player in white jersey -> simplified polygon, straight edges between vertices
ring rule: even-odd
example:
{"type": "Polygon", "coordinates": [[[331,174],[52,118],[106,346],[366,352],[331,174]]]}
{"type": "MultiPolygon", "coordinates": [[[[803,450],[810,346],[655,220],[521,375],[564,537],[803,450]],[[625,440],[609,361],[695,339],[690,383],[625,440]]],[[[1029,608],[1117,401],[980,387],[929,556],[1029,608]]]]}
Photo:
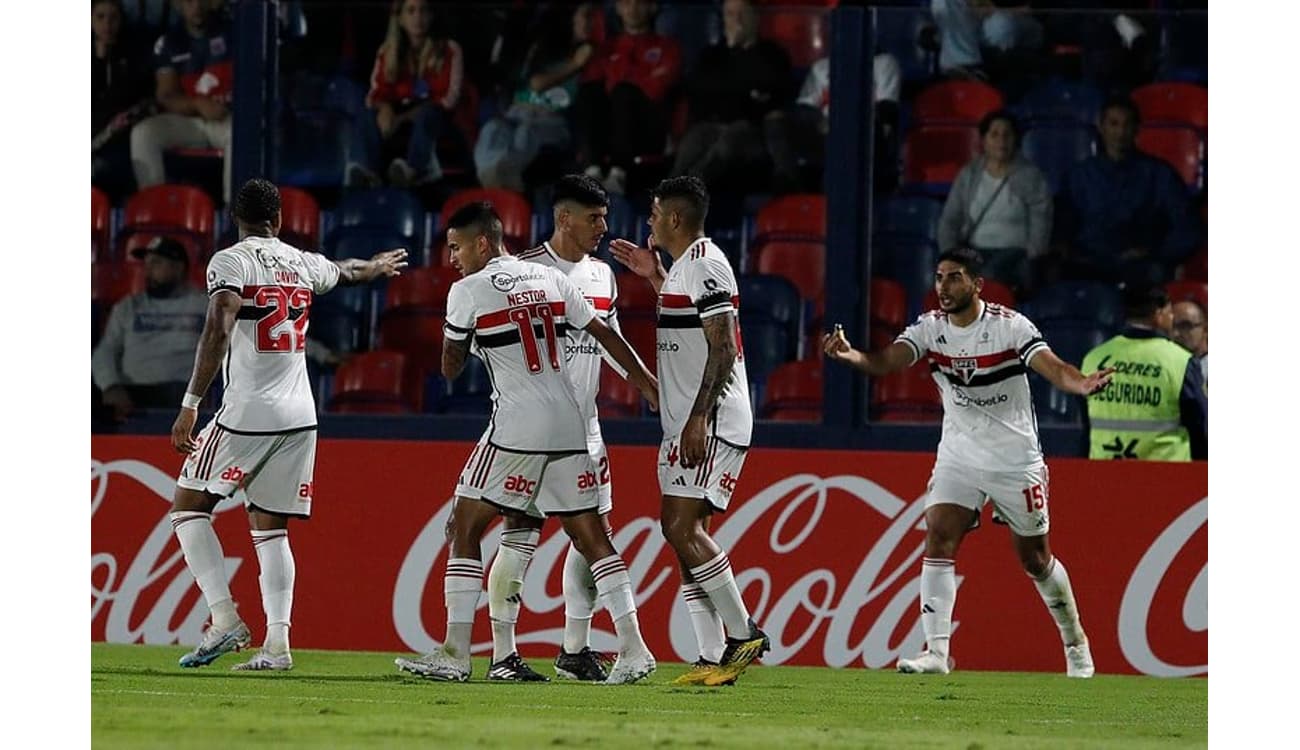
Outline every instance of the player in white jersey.
{"type": "Polygon", "coordinates": [[[905,673],[948,673],[952,666],[950,655],[951,620],[956,597],[955,554],[967,531],[977,525],[982,505],[991,500],[997,519],[1009,526],[1022,569],[1032,578],[1062,637],[1069,676],[1087,678],[1095,671],[1065,565],[1052,555],[1049,544],[1048,473],[1042,457],[1027,375],[1030,368],[1067,393],[1086,397],[1108,385],[1113,368],[1086,375],[1054,355],[1032,322],[1016,311],[980,300],[982,258],[974,250],[958,249],[941,254],[934,279],[941,309],[925,313],[882,351],[866,353],[851,348],[841,329],[823,338],[824,353],[873,377],[909,368],[924,358],[942,394],[944,417],[941,440],[926,497],[926,538],[920,586],[921,619],[928,649],[914,659],[900,658],[896,668],[905,673]]]}
{"type": "Polygon", "coordinates": [[[650,219],[650,247],[661,246],[674,260],[666,273],[656,253],[621,239],[610,244],[616,259],[650,282],[659,294],[657,338],[657,372],[660,378],[660,414],[664,434],[658,461],[662,530],[679,558],[683,582],[682,590],[702,652],[693,669],[676,681],[680,684],[732,684],[751,663],[770,647],[767,637],[751,620],[734,579],[728,557],[708,533],[711,514],[727,511],[750,443],[753,419],[738,321],[738,287],[727,257],[703,232],[710,197],[701,179],[689,176],[668,178],[656,186],[650,219]]]}
{"type": "Polygon", "coordinates": [[[450,549],[444,588],[448,613],[447,637],[442,647],[419,659],[396,659],[399,669],[433,679],[462,681],[470,677],[470,635],[482,582],[481,539],[488,525],[500,512],[555,514],[590,566],[598,595],[613,619],[621,647],[606,682],[620,684],[638,681],[653,672],[656,663],[641,637],[627,568],[603,528],[598,512],[597,471],[586,449],[586,429],[566,371],[563,346],[568,328],[583,328],[630,373],[630,380],[655,404],[657,383],[620,336],[598,319],[592,306],[561,272],[505,254],[501,221],[490,204],[478,201],[460,209],[448,219],[447,242],[454,266],[464,275],[449,290],[441,373],[450,381],[460,374],[471,351],[482,359],[493,385],[493,408],[488,427],[465,466],[456,489],[456,503],[448,525],[450,549]],[[542,495],[537,491],[548,476],[559,483],[564,491],[542,495]]]}
{"type": "MultiPolygon", "coordinates": [[[[521,259],[560,270],[594,308],[598,318],[615,331],[619,331],[616,308],[617,288],[611,266],[591,256],[607,230],[608,196],[599,182],[586,175],[574,174],[561,177],[554,185],[554,232],[548,241],[517,256],[521,259]]],[[[488,601],[493,633],[493,655],[487,678],[498,680],[529,681],[546,680],[518,657],[514,632],[521,604],[519,596],[526,570],[540,538],[542,516],[505,511],[500,545],[488,574],[488,601]]],[[[564,342],[565,372],[570,380],[586,431],[586,449],[596,467],[599,498],[598,511],[607,535],[613,536],[608,516],[612,508],[612,476],[596,408],[602,358],[622,376],[627,374],[588,332],[571,327],[564,342]]],[[[590,629],[597,598],[591,570],[584,556],[571,543],[563,567],[563,593],[565,601],[565,630],[555,665],[557,678],[601,682],[608,678],[606,657],[590,648],[590,629]]],[[[562,496],[571,489],[559,481],[561,474],[549,472],[539,488],[539,496],[562,496]]]]}
{"type": "Polygon", "coordinates": [[[212,526],[212,514],[219,502],[242,488],[261,574],[259,578],[268,631],[261,651],[235,669],[284,670],[292,667],[288,636],[295,570],[287,535],[289,518],[311,516],[317,415],[306,372],[305,346],[311,300],[340,283],[355,284],[397,275],[407,265],[405,248],[383,252],[368,260],[331,261],[316,253],[305,253],[276,239],[281,223],[279,190],[265,179],[251,179],[241,187],[233,205],[240,241],[212,256],[207,272],[208,308],[187,393],[170,435],[176,450],[187,455],[178,480],[170,517],[183,554],[212,614],[212,622],[197,648],[180,659],[181,667],[200,667],[251,642],[250,632],[237,614],[228,586],[222,549],[212,526]],[[193,436],[198,406],[220,368],[225,386],[221,408],[197,436],[193,436]]]}

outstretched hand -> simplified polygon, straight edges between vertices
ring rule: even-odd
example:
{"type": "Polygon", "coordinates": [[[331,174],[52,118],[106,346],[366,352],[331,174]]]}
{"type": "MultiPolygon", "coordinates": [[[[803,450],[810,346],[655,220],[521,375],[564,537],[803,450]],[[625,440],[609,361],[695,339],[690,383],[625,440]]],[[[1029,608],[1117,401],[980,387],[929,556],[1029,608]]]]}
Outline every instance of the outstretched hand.
{"type": "Polygon", "coordinates": [[[616,260],[638,276],[649,279],[657,277],[662,278],[666,273],[657,253],[653,249],[653,234],[648,241],[649,247],[640,247],[629,241],[621,238],[610,240],[610,251],[616,260]]]}
{"type": "Polygon", "coordinates": [[[1080,393],[1077,395],[1089,396],[1107,388],[1112,380],[1112,375],[1116,372],[1116,368],[1110,367],[1098,371],[1084,377],[1080,384],[1080,393]]]}
{"type": "Polygon", "coordinates": [[[822,340],[822,345],[825,355],[835,360],[846,361],[851,358],[853,350],[843,333],[843,329],[838,329],[833,332],[824,334],[822,340]]]}
{"type": "Polygon", "coordinates": [[[399,276],[402,269],[408,267],[408,252],[404,247],[378,253],[371,258],[372,262],[376,264],[378,272],[382,275],[388,277],[399,276]]]}

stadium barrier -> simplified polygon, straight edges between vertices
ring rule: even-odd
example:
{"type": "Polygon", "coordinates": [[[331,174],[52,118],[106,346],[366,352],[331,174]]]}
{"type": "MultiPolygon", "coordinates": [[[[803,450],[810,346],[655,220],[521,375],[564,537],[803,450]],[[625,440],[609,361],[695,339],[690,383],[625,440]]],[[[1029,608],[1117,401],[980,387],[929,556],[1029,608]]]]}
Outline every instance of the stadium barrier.
{"type": "MultiPolygon", "coordinates": [[[[766,664],[883,668],[923,647],[918,605],[924,491],[933,458],[928,454],[753,449],[728,514],[714,521],[714,536],[728,552],[746,601],[773,640],[766,664]]],[[[320,441],[311,521],[291,525],[290,537],[297,564],[292,641],[299,648],[426,652],[446,628],[442,592],[449,496],[472,443],[326,440],[320,441]]],[[[1208,674],[1208,481],[1206,464],[1170,464],[1050,460],[1052,548],[1067,565],[1099,672],[1179,676],[1208,674]]],[[[180,461],[165,437],[97,436],[92,437],[91,640],[151,644],[198,643],[207,613],[173,536],[167,513],[180,461]]],[[[1006,528],[991,524],[986,510],[983,527],[969,534],[959,554],[953,654],[960,669],[1062,672],[1065,665],[1056,629],[1030,580],[1019,570],[1006,528]]],[[[692,661],[698,656],[688,614],[678,595],[678,567],[659,530],[655,447],[613,447],[609,451],[613,477],[615,542],[629,566],[645,638],[660,661],[692,661]]],[[[561,577],[567,541],[554,521],[548,522],[526,578],[518,634],[524,656],[552,656],[564,628],[561,577]]],[[[239,494],[220,505],[214,522],[223,542],[233,594],[259,643],[264,623],[257,586],[258,568],[239,494]]],[[[484,594],[474,630],[475,655],[490,655],[491,639],[484,594]]],[[[593,621],[593,646],[614,651],[613,623],[599,610],[593,621]]],[[[484,541],[485,571],[498,545],[495,524],[484,541]]],[[[391,670],[391,664],[377,660],[376,671],[391,670]]]]}

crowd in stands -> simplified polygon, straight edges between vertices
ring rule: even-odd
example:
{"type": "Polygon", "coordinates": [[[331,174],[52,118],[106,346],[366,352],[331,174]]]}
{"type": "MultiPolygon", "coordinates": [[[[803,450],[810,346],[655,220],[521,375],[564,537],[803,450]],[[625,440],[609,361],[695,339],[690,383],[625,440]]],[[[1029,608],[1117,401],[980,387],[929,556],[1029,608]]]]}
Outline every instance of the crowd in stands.
{"type": "MultiPolygon", "coordinates": [[[[551,218],[546,186],[561,174],[585,171],[610,191],[610,235],[644,240],[648,188],[667,175],[698,174],[714,193],[709,232],[730,255],[748,291],[741,322],[761,418],[817,419],[820,414],[820,365],[812,335],[823,324],[826,220],[823,176],[832,99],[830,84],[830,19],[835,0],[764,0],[445,3],[397,0],[389,2],[280,2],[280,181],[285,193],[285,239],[339,258],[404,242],[418,267],[407,282],[313,307],[323,405],[375,352],[407,348],[398,411],[482,410],[485,380],[472,370],[455,385],[422,378],[419,347],[440,347],[441,298],[451,280],[440,240],[440,218],[468,199],[492,199],[506,222],[510,248],[517,251],[547,239],[551,218]]],[[[986,298],[1025,310],[1070,362],[1122,326],[1121,290],[1126,284],[1167,284],[1188,326],[1205,325],[1207,138],[1205,2],[914,0],[878,4],[870,97],[874,103],[870,304],[862,319],[874,344],[887,340],[929,303],[935,255],[957,246],[977,247],[988,259],[986,298]]],[[[208,253],[233,237],[221,207],[229,189],[230,97],[236,36],[226,0],[93,0],[92,19],[95,341],[121,355],[123,317],[156,320],[157,274],[144,260],[185,255],[181,277],[197,281],[208,253]],[[175,242],[149,251],[159,236],[175,242]]],[[[873,419],[927,421],[939,416],[937,396],[917,372],[872,384],[873,419]]],[[[101,376],[110,354],[96,351],[96,384],[117,417],[129,410],[122,373],[101,376]]],[[[629,292],[626,305],[632,343],[646,345],[639,323],[653,323],[653,304],[629,292]]],[[[1046,419],[1078,423],[1079,405],[1044,401],[1046,419]]],[[[647,414],[636,401],[606,405],[619,414],[647,414]]]]}

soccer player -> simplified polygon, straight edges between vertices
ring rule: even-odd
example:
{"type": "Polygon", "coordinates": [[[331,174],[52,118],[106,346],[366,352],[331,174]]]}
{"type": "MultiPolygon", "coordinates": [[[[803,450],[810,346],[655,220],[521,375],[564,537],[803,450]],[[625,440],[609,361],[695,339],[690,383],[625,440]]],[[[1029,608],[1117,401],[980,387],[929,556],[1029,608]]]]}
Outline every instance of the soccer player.
{"type": "Polygon", "coordinates": [[[943,397],[944,411],[942,435],[926,495],[926,535],[920,587],[921,620],[928,648],[915,658],[899,658],[898,672],[947,674],[953,666],[950,656],[951,624],[956,595],[955,556],[964,535],[976,525],[985,500],[992,500],[996,519],[1009,525],[1016,553],[1025,572],[1031,577],[1063,638],[1068,676],[1086,678],[1094,675],[1093,661],[1064,564],[1052,554],[1049,543],[1048,472],[1042,456],[1027,376],[1030,367],[1064,392],[1085,397],[1106,387],[1114,370],[1110,367],[1086,376],[1052,352],[1033,323],[1016,311],[980,300],[982,258],[971,249],[954,249],[940,255],[934,279],[941,309],[924,313],[886,348],[869,354],[852,348],[840,329],[822,338],[825,355],[874,377],[906,369],[924,357],[943,397]]]}
{"type": "Polygon", "coordinates": [[[213,619],[199,646],[179,659],[182,667],[203,667],[229,651],[242,649],[251,643],[251,634],[237,613],[229,589],[222,548],[211,523],[216,504],[242,487],[260,569],[259,581],[268,631],[261,650],[237,670],[290,670],[289,633],[295,566],[288,539],[288,519],[311,517],[316,439],[316,410],[307,375],[305,355],[308,315],[314,295],[327,292],[339,284],[358,284],[396,275],[407,265],[405,248],[381,252],[369,260],[349,259],[335,262],[315,253],[302,252],[276,238],[281,226],[280,194],[273,183],[256,177],[242,185],[232,207],[240,240],[211,257],[207,271],[208,308],[186,394],[170,435],[175,450],[186,455],[178,481],[170,517],[182,552],[210,610],[213,619]],[[198,406],[220,368],[225,388],[221,408],[197,436],[193,436],[198,406]]]}
{"type": "Polygon", "coordinates": [[[471,674],[470,645],[472,625],[482,583],[481,540],[488,525],[500,512],[557,515],[581,555],[588,561],[598,595],[612,617],[620,644],[618,657],[605,682],[619,685],[640,680],[655,670],[655,661],[641,637],[628,570],[606,534],[598,510],[597,469],[587,450],[587,428],[565,369],[564,339],[568,328],[585,329],[629,374],[630,379],[653,405],[657,402],[657,381],[634,355],[624,339],[598,319],[594,308],[562,272],[505,254],[501,221],[489,203],[478,201],[460,209],[448,219],[447,242],[453,265],[464,275],[449,291],[441,373],[450,380],[459,375],[471,350],[483,360],[493,384],[493,410],[489,424],[461,474],[449,528],[449,554],[444,585],[449,624],[444,646],[419,659],[397,658],[398,669],[436,680],[465,681],[471,674]],[[546,480],[561,491],[539,495],[538,489],[546,480]]]}
{"type": "Polygon", "coordinates": [[[664,179],[653,192],[648,249],[624,240],[614,240],[610,247],[617,260],[650,282],[659,294],[657,353],[663,438],[658,459],[662,530],[678,557],[682,571],[682,589],[701,648],[700,660],[676,683],[714,686],[733,683],[750,663],[771,647],[768,638],[749,617],[726,554],[708,533],[711,514],[726,511],[740,475],[750,441],[753,421],[737,318],[739,303],[736,280],[726,256],[703,232],[710,197],[703,182],[692,175],[664,179]],[[651,248],[663,247],[674,260],[668,272],[651,248]]]}
{"type": "MultiPolygon", "coordinates": [[[[591,256],[607,230],[608,196],[598,181],[588,175],[572,174],[561,178],[554,184],[554,232],[548,241],[519,255],[521,259],[558,269],[596,309],[596,316],[614,331],[619,331],[616,312],[617,286],[610,266],[591,256]]],[[[524,575],[540,538],[542,516],[507,511],[500,545],[488,575],[488,601],[493,633],[493,661],[487,679],[525,681],[545,681],[516,654],[515,633],[524,575]]],[[[587,451],[596,466],[599,498],[598,512],[607,536],[613,536],[608,514],[612,511],[611,474],[596,407],[602,357],[625,378],[627,372],[608,356],[589,332],[570,327],[564,343],[565,371],[572,385],[586,432],[587,451]]],[[[590,648],[591,621],[597,598],[590,566],[575,545],[570,544],[563,568],[563,593],[565,601],[565,626],[562,647],[555,661],[556,676],[561,679],[604,681],[608,676],[604,656],[590,648]]],[[[539,505],[558,500],[572,488],[559,483],[560,473],[547,473],[539,489],[539,505]]]]}

